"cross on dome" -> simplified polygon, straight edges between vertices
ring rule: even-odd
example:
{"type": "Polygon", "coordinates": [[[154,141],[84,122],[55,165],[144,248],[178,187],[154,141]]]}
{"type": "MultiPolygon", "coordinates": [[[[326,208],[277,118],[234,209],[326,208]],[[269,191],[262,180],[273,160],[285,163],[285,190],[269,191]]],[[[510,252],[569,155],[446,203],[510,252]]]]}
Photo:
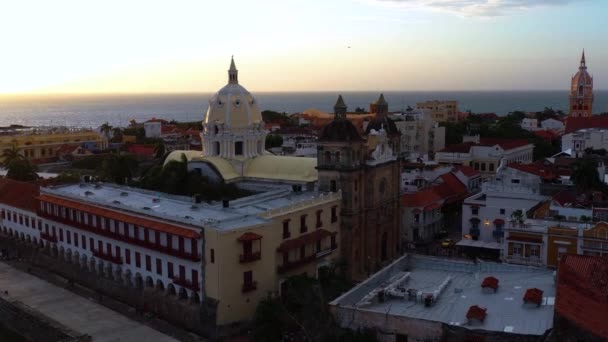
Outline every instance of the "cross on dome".
{"type": "Polygon", "coordinates": [[[582,69],[586,69],[587,68],[586,65],[585,55],[584,48],[582,54],[582,55],[580,63],[580,67],[578,68],[582,69]]]}

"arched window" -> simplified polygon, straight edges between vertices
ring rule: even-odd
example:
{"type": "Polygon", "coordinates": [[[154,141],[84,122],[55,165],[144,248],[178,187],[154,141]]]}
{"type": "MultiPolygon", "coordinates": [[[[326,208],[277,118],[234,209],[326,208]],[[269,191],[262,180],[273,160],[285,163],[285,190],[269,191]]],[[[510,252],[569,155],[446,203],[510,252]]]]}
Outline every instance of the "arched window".
{"type": "Polygon", "coordinates": [[[382,235],[381,242],[381,259],[382,261],[386,261],[387,259],[387,234],[385,231],[382,235]]]}
{"type": "Polygon", "coordinates": [[[580,87],[579,85],[579,95],[583,95],[584,89],[585,88],[581,85],[580,87]]]}
{"type": "Polygon", "coordinates": [[[213,155],[217,156],[220,155],[220,143],[216,141],[216,142],[213,143],[214,147],[213,155]]]}
{"type": "Polygon", "coordinates": [[[338,152],[340,151],[336,152],[336,163],[340,164],[338,163],[340,163],[340,152],[338,152]]]}
{"type": "Polygon", "coordinates": [[[214,125],[214,134],[218,134],[219,132],[219,127],[216,125],[214,125]]]}
{"type": "Polygon", "coordinates": [[[326,151],[325,154],[325,162],[329,164],[330,162],[331,164],[331,153],[330,151],[326,151]]]}

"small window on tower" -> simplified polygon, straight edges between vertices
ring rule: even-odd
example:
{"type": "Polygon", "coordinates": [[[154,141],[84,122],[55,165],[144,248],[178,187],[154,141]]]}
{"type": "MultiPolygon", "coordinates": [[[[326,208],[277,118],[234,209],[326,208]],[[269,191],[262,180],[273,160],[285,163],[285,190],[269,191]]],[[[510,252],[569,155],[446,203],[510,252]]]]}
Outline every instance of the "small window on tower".
{"type": "Polygon", "coordinates": [[[235,142],[235,155],[243,155],[243,142],[241,141],[237,141],[239,142],[235,142]]]}

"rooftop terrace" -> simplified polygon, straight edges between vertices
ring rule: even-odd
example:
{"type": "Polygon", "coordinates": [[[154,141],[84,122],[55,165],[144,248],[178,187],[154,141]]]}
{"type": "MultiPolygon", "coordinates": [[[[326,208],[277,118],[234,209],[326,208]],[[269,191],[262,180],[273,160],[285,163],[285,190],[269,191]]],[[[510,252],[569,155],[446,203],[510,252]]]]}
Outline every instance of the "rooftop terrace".
{"type": "MultiPolygon", "coordinates": [[[[553,271],[540,268],[485,262],[476,263],[427,257],[406,255],[385,268],[334,301],[330,305],[338,307],[341,315],[353,315],[352,311],[367,312],[439,322],[472,330],[482,330],[516,334],[535,335],[542,335],[553,326],[555,291],[553,271]],[[541,306],[524,304],[523,299],[526,289],[537,288],[543,291],[541,306]],[[470,321],[466,317],[470,307],[475,305],[487,310],[484,322],[470,321]],[[499,280],[497,292],[481,288],[483,280],[491,275],[499,280]],[[430,295],[433,299],[431,306],[425,305],[425,298],[430,295]],[[377,294],[384,291],[384,296],[377,294]]],[[[338,317],[339,320],[349,320],[345,317],[338,317]]]]}
{"type": "Polygon", "coordinates": [[[41,189],[42,194],[54,195],[82,202],[122,211],[127,211],[166,220],[174,221],[192,226],[209,227],[221,230],[237,229],[267,222],[270,217],[287,211],[328,201],[339,199],[340,193],[326,194],[315,192],[295,192],[283,189],[269,191],[228,202],[230,207],[224,208],[222,202],[204,203],[196,203],[191,198],[109,184],[82,183],[41,189]]]}

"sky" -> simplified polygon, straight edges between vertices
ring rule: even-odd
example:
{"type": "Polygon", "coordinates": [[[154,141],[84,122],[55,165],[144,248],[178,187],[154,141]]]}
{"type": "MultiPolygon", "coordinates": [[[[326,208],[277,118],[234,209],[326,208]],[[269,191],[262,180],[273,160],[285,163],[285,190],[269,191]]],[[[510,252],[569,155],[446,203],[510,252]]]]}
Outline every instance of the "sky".
{"type": "Polygon", "coordinates": [[[240,82],[251,91],[461,90],[510,90],[567,89],[571,75],[577,71],[581,50],[585,49],[589,71],[594,77],[595,89],[608,89],[608,26],[604,23],[608,15],[608,1],[604,0],[216,0],[106,0],[102,1],[64,0],[0,1],[0,94],[23,93],[91,93],[214,92],[226,83],[230,57],[234,55],[240,82]]]}

